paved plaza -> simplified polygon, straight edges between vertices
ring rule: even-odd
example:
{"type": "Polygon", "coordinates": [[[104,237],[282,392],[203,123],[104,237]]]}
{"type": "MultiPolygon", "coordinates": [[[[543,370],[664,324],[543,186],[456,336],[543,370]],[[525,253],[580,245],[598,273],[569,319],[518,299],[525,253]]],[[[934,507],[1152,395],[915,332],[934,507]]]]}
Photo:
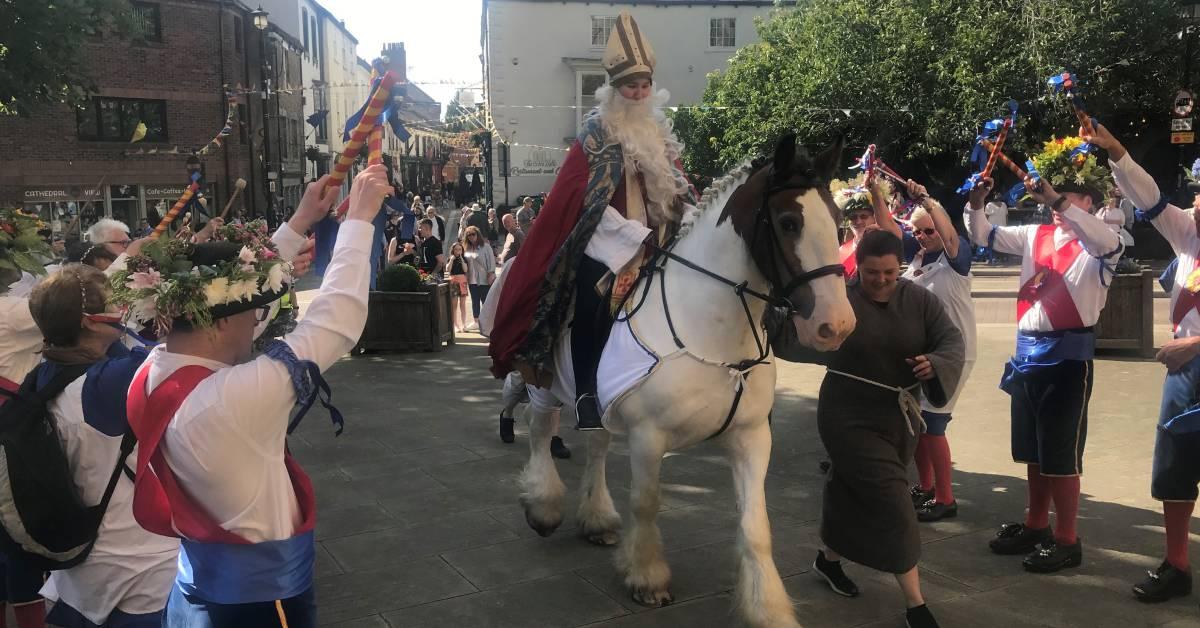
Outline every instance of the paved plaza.
{"type": "MultiPolygon", "coordinates": [[[[583,469],[583,438],[571,429],[562,433],[576,455],[558,466],[570,490],[567,522],[553,537],[542,539],[526,526],[517,498],[516,478],[527,452],[523,421],[515,445],[502,445],[496,433],[501,386],[488,375],[484,339],[469,334],[443,353],[347,357],[329,372],[337,404],[346,416],[346,432],[336,439],[323,412],[314,411],[291,441],[292,449],[313,475],[319,504],[317,585],[321,626],[340,627],[727,627],[740,625],[732,613],[736,514],[730,473],[719,444],[709,443],[669,457],[663,467],[664,502],[660,522],[673,574],[674,605],[660,609],[640,608],[623,590],[613,563],[614,549],[591,546],[573,535],[574,487],[583,469]]],[[[980,324],[979,359],[950,429],[959,518],[923,526],[922,580],[927,600],[943,626],[976,628],[1029,626],[1200,627],[1199,595],[1152,607],[1134,601],[1129,586],[1162,559],[1163,533],[1159,506],[1149,495],[1150,462],[1163,368],[1155,362],[1117,358],[1097,360],[1079,524],[1085,555],[1083,567],[1048,576],[1025,574],[1017,557],[993,556],[985,546],[998,523],[1023,517],[1025,468],[1010,462],[1008,399],[996,386],[1016,330],[1011,321],[980,324]]],[[[820,515],[822,447],[816,432],[815,406],[821,371],[813,366],[786,364],[781,369],[774,418],[775,443],[767,486],[776,560],[804,627],[903,627],[903,599],[891,576],[852,565],[846,569],[864,591],[858,599],[837,597],[811,573],[820,515]]],[[[609,480],[619,510],[627,514],[629,469],[623,441],[617,440],[609,464],[609,480]]],[[[1011,299],[979,304],[996,320],[1013,311],[1011,299]]]]}

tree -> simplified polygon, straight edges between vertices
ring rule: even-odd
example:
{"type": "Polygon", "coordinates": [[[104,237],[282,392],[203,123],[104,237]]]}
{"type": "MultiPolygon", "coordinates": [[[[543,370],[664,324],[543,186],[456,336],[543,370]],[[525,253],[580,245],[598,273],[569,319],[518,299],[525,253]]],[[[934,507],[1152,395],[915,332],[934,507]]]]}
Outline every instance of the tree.
{"type": "Polygon", "coordinates": [[[1000,115],[1009,97],[1023,105],[1019,131],[1009,138],[1014,155],[1051,135],[1072,132],[1074,119],[1063,99],[1050,97],[1045,78],[1070,67],[1086,84],[1089,109],[1107,122],[1117,121],[1126,133],[1165,128],[1169,98],[1180,83],[1179,20],[1175,0],[802,0],[757,24],[761,42],[738,50],[725,72],[710,75],[703,100],[705,107],[679,110],[674,121],[688,148],[684,166],[690,171],[713,175],[762,150],[785,130],[794,129],[808,142],[824,145],[841,133],[858,149],[875,142],[886,160],[906,174],[946,186],[956,186],[966,172],[965,159],[983,122],[1000,115]]]}
{"type": "Polygon", "coordinates": [[[89,41],[102,33],[124,35],[130,27],[130,4],[124,0],[48,0],[35,2],[5,0],[0,2],[0,115],[28,115],[39,106],[57,103],[75,103],[94,90],[83,59],[84,49],[89,41]]]}

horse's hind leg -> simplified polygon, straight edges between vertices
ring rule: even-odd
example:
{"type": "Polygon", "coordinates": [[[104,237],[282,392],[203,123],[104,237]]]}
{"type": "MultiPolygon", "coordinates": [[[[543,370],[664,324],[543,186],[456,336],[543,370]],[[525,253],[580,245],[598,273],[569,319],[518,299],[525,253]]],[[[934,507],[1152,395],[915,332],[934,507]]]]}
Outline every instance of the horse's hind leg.
{"type": "Polygon", "coordinates": [[[625,583],[636,602],[649,606],[665,606],[673,600],[669,591],[670,569],[665,560],[660,532],[656,522],[660,501],[660,470],[665,449],[662,434],[652,429],[630,431],[629,443],[632,471],[631,520],[617,556],[618,566],[625,574],[625,583]]]}
{"type": "Polygon", "coordinates": [[[559,409],[541,397],[550,397],[548,391],[530,388],[531,397],[529,442],[530,446],[530,457],[520,477],[521,494],[520,502],[524,509],[527,522],[541,537],[549,536],[561,525],[563,518],[562,504],[565,492],[565,486],[559,476],[550,452],[550,440],[557,432],[559,420],[559,409]]]}
{"type": "Polygon", "coordinates": [[[614,506],[606,481],[606,459],[612,435],[606,430],[589,431],[586,466],[581,483],[581,499],[577,513],[580,536],[595,544],[608,546],[617,544],[620,536],[621,519],[614,506]]]}
{"type": "Polygon", "coordinates": [[[765,478],[769,462],[772,442],[768,423],[764,420],[757,425],[744,427],[728,434],[726,438],[738,500],[738,510],[741,515],[737,545],[740,566],[737,590],[737,601],[740,612],[747,624],[756,628],[798,627],[791,599],[787,594],[773,559],[771,535],[765,501],[765,478]]]}

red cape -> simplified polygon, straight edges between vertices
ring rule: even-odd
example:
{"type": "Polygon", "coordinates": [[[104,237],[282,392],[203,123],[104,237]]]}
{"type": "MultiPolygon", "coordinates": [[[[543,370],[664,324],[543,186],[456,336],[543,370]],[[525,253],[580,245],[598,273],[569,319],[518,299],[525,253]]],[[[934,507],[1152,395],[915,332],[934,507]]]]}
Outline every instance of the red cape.
{"type": "Polygon", "coordinates": [[[528,334],[538,300],[541,286],[551,262],[579,220],[589,177],[588,161],[580,143],[576,141],[569,151],[547,199],[517,256],[508,268],[490,339],[489,352],[493,362],[491,369],[494,376],[501,379],[514,369],[513,359],[528,334]]]}

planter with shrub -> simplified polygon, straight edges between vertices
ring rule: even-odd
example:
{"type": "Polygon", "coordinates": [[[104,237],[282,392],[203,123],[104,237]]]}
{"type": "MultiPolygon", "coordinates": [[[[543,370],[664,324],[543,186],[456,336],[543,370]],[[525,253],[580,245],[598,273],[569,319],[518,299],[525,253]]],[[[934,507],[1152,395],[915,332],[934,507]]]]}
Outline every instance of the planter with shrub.
{"type": "Polygon", "coordinates": [[[404,263],[387,267],[379,276],[376,291],[370,292],[368,318],[355,352],[372,351],[440,351],[445,344],[454,344],[450,284],[421,281],[423,273],[404,263]]]}

